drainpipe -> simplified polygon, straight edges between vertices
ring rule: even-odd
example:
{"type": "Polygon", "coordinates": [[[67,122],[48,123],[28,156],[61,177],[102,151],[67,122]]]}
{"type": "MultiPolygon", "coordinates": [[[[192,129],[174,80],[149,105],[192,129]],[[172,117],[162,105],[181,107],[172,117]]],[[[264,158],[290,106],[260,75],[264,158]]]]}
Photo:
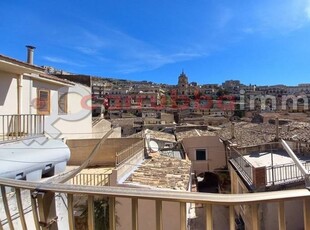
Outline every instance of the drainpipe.
{"type": "Polygon", "coordinates": [[[23,76],[22,74],[18,76],[17,83],[17,113],[19,116],[22,112],[22,89],[23,83],[22,85],[23,81],[23,76]]]}

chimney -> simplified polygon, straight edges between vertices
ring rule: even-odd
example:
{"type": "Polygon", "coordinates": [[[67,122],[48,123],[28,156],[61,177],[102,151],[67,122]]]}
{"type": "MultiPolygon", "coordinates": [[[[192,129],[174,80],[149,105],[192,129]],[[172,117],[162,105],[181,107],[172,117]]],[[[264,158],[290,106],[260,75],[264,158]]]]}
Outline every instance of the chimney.
{"type": "Polygon", "coordinates": [[[36,47],[29,45],[25,46],[27,47],[27,63],[33,65],[33,58],[34,50],[36,47]]]}

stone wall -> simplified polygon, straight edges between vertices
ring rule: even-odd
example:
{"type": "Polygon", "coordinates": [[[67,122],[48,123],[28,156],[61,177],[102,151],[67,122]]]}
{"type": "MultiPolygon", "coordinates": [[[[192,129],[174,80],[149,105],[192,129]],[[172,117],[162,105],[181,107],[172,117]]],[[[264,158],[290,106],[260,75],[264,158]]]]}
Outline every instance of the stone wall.
{"type": "MultiPolygon", "coordinates": [[[[98,152],[89,166],[100,166],[115,167],[115,162],[116,152],[122,151],[127,148],[141,140],[141,138],[110,138],[105,141],[100,148],[98,152]]],[[[85,139],[81,140],[67,140],[67,144],[69,147],[71,152],[71,156],[69,160],[68,165],[80,165],[84,162],[100,140],[101,139],[85,139]]]]}

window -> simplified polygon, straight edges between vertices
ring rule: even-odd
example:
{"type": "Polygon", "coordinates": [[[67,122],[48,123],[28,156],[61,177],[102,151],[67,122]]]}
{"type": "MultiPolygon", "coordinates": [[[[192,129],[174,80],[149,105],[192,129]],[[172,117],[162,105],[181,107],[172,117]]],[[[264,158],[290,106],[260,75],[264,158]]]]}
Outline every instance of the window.
{"type": "Polygon", "coordinates": [[[196,160],[207,160],[207,156],[206,151],[205,149],[197,149],[196,152],[196,160]]]}
{"type": "Polygon", "coordinates": [[[67,94],[68,96],[67,92],[58,92],[58,114],[67,114],[67,105],[68,103],[67,104],[68,99],[67,94]]]}
{"type": "Polygon", "coordinates": [[[40,90],[42,89],[38,90],[37,110],[37,113],[43,115],[49,115],[50,113],[50,91],[48,90],[40,90]]]}

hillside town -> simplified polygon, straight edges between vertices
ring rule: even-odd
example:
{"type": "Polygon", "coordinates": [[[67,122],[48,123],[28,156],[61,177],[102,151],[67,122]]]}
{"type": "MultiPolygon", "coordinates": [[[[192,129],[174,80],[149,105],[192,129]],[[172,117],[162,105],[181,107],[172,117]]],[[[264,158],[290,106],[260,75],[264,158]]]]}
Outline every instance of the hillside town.
{"type": "Polygon", "coordinates": [[[27,62],[0,54],[0,78],[1,84],[0,125],[0,182],[1,186],[0,229],[116,229],[120,230],[137,229],[269,229],[310,229],[310,206],[308,190],[310,186],[310,113],[308,105],[310,94],[310,84],[300,84],[296,86],[275,85],[270,86],[245,85],[236,80],[228,80],[221,84],[201,84],[191,81],[183,69],[177,77],[175,85],[160,84],[146,81],[133,81],[91,76],[58,71],[53,68],[34,64],[34,46],[27,46],[27,62]]]}

